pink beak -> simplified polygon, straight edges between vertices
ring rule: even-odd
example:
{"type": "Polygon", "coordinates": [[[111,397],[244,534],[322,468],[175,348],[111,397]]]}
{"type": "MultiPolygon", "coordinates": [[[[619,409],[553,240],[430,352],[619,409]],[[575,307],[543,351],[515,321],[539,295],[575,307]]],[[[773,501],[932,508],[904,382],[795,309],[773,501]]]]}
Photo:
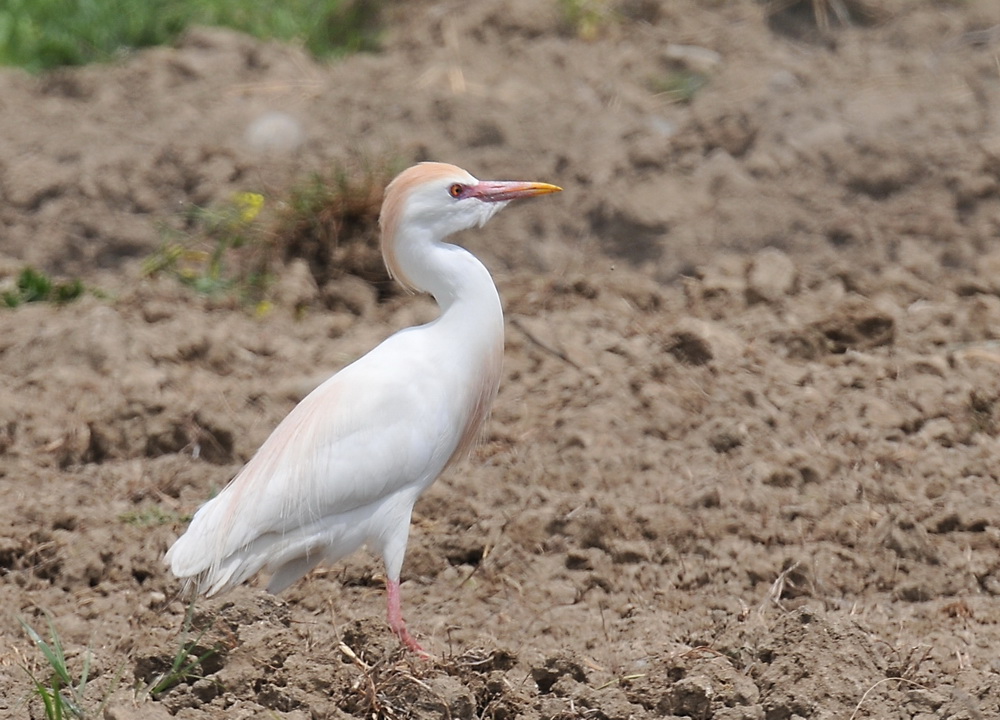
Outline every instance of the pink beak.
{"type": "Polygon", "coordinates": [[[482,181],[470,188],[469,196],[477,198],[485,202],[503,202],[546,194],[560,192],[562,188],[547,183],[514,181],[482,181]]]}

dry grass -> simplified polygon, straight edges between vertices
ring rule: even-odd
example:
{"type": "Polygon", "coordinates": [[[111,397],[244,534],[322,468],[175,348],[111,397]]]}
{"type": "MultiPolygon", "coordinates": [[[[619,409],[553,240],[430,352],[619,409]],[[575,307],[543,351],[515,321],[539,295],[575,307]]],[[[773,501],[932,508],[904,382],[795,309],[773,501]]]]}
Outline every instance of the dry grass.
{"type": "Polygon", "coordinates": [[[283,265],[295,259],[304,259],[318,288],[345,275],[354,275],[375,286],[380,298],[389,295],[393,288],[383,265],[379,242],[378,219],[383,191],[398,166],[392,161],[384,161],[354,166],[340,165],[327,172],[313,174],[297,183],[285,195],[267,196],[252,192],[242,192],[213,208],[191,208],[184,231],[169,230],[159,250],[145,262],[146,274],[168,274],[200,293],[210,295],[231,295],[259,308],[269,303],[273,284],[283,265]]]}

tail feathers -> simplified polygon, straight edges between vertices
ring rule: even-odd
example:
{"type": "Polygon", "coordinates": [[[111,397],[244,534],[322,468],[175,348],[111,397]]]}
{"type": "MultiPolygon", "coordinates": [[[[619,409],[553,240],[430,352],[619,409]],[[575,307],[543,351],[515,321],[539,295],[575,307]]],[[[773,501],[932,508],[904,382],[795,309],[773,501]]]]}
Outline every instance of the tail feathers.
{"type": "Polygon", "coordinates": [[[189,532],[177,539],[164,556],[164,562],[169,566],[172,573],[179,578],[191,580],[205,571],[209,565],[207,548],[203,547],[203,543],[195,541],[189,532]]]}
{"type": "Polygon", "coordinates": [[[187,580],[187,584],[194,587],[196,594],[203,594],[210,597],[228,591],[250,578],[263,568],[268,560],[265,544],[262,548],[261,537],[249,546],[218,560],[214,559],[210,550],[188,535],[184,535],[175,542],[168,552],[165,558],[175,576],[187,580]]]}
{"type": "Polygon", "coordinates": [[[190,578],[198,587],[199,592],[204,592],[207,583],[202,576],[215,576],[237,546],[233,541],[232,523],[226,519],[230,516],[225,501],[230,485],[220,494],[200,508],[193,518],[186,532],[174,542],[166,554],[164,560],[169,566],[174,575],[180,578],[190,578]]]}
{"type": "Polygon", "coordinates": [[[258,573],[266,565],[268,555],[248,549],[229,555],[218,565],[209,568],[199,579],[199,591],[209,597],[227,592],[238,586],[258,573]]]}
{"type": "Polygon", "coordinates": [[[264,570],[272,573],[268,586],[268,592],[279,593],[305,575],[322,562],[335,562],[358,549],[365,541],[364,523],[333,522],[329,517],[309,527],[298,529],[287,534],[269,533],[257,537],[247,545],[221,558],[213,557],[211,540],[190,531],[177,540],[168,552],[165,558],[175,576],[188,579],[198,593],[209,597],[229,591],[264,570]]]}

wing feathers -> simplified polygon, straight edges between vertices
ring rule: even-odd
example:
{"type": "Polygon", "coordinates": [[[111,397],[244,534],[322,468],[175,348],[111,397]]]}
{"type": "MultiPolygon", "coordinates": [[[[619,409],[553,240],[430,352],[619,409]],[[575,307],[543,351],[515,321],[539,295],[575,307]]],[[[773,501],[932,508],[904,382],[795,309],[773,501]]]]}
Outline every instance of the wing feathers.
{"type": "Polygon", "coordinates": [[[200,577],[198,589],[213,594],[232,588],[266,567],[279,573],[274,586],[288,585],[311,568],[314,557],[332,561],[358,549],[370,534],[385,535],[386,528],[372,528],[380,503],[405,489],[416,488],[413,498],[436,477],[458,447],[462,428],[453,427],[453,409],[426,399],[440,394],[440,368],[433,372],[406,364],[406,356],[413,357],[412,348],[394,347],[388,341],[364,358],[366,363],[350,365],[318,388],[292,410],[233,481],[195,514],[187,532],[169,549],[166,559],[177,577],[200,577]],[[344,529],[348,518],[362,531],[344,529]],[[388,385],[384,378],[398,379],[388,385]]]}

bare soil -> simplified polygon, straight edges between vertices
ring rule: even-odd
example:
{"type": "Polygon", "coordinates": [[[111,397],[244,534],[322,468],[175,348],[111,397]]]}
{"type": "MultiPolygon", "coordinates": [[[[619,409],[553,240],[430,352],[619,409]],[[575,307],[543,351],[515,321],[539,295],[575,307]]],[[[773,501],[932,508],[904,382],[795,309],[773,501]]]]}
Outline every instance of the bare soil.
{"type": "Polygon", "coordinates": [[[92,653],[88,708],[110,693],[104,718],[683,718],[731,720],[1000,718],[1000,12],[995,0],[814,4],[831,10],[821,29],[807,3],[621,1],[618,17],[572,28],[553,1],[403,3],[390,11],[383,52],[320,65],[300,51],[218,30],[193,30],[175,48],[149,49],[112,65],[32,75],[0,71],[0,282],[9,286],[25,263],[104,291],[62,307],[36,302],[0,314],[0,717],[43,717],[25,669],[47,674],[18,617],[46,634],[48,612],[76,669],[92,653]],[[365,553],[315,573],[276,598],[254,583],[196,606],[190,640],[219,651],[177,686],[155,698],[140,691],[181,648],[186,604],[161,558],[191,512],[231,477],[305,391],[393,331],[434,315],[429,300],[384,292],[389,280],[352,285],[353,302],[335,304],[298,261],[284,267],[276,307],[261,317],[232,299],[200,296],[168,277],[146,278],[141,266],[191,206],[210,206],[247,190],[275,198],[308,172],[383,157],[453,161],[483,178],[547,180],[566,192],[508,210],[484,229],[458,238],[491,267],[505,303],[509,328],[504,380],[485,439],[470,462],[451,470],[418,502],[404,574],[404,611],[432,660],[403,653],[384,622],[383,570],[365,553]]]}

